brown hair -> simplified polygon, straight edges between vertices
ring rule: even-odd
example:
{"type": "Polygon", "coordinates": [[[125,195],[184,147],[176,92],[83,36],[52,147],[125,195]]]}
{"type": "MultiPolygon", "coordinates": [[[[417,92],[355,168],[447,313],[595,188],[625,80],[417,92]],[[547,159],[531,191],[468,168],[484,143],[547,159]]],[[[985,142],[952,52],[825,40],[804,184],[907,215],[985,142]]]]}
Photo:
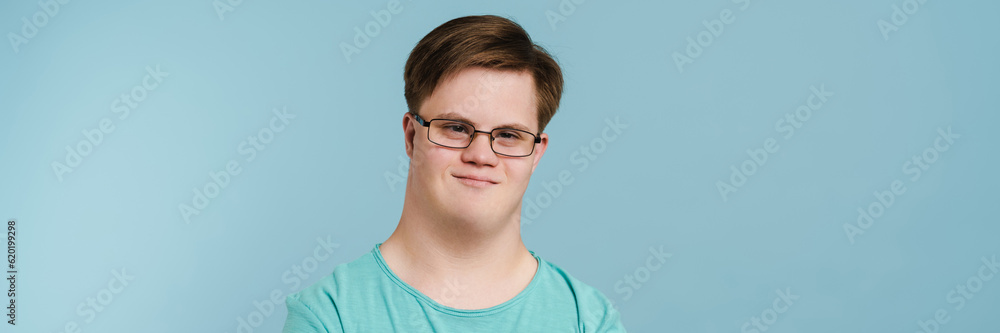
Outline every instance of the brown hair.
{"type": "Polygon", "coordinates": [[[411,52],[405,66],[404,77],[405,84],[404,95],[410,112],[416,114],[425,99],[429,97],[441,80],[466,68],[474,67],[510,71],[527,71],[532,75],[536,92],[538,127],[540,133],[557,111],[562,91],[563,80],[561,70],[557,63],[541,46],[534,44],[525,30],[518,24],[508,19],[491,15],[459,17],[437,27],[420,40],[411,52]]]}

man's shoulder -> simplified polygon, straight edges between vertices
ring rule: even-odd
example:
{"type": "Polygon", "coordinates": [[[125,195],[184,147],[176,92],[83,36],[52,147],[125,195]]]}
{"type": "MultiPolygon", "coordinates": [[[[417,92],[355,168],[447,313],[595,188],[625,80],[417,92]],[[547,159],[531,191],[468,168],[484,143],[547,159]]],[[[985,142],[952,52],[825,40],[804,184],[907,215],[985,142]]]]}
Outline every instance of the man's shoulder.
{"type": "Polygon", "coordinates": [[[595,306],[607,305],[611,304],[610,300],[601,292],[596,288],[588,284],[577,278],[555,263],[544,261],[544,263],[547,267],[554,275],[555,279],[565,284],[573,293],[580,302],[595,306]]]}
{"type": "Polygon", "coordinates": [[[283,332],[343,332],[345,327],[357,328],[357,320],[363,316],[367,315],[365,309],[371,308],[373,303],[379,298],[372,294],[372,290],[379,290],[379,284],[385,284],[386,278],[371,251],[351,261],[337,265],[331,273],[312,284],[286,297],[286,306],[289,311],[283,332]]]}
{"type": "Polygon", "coordinates": [[[559,266],[553,263],[545,261],[544,263],[550,271],[554,273],[556,279],[561,284],[565,285],[573,295],[581,320],[586,332],[590,332],[597,328],[601,331],[616,332],[625,332],[621,326],[620,315],[613,302],[598,289],[578,279],[559,266]]]}
{"type": "Polygon", "coordinates": [[[375,283],[376,279],[371,278],[382,273],[374,259],[372,253],[368,252],[349,262],[342,263],[336,266],[333,271],[314,283],[288,296],[287,297],[311,306],[324,305],[344,296],[350,291],[363,290],[365,284],[375,283]]]}

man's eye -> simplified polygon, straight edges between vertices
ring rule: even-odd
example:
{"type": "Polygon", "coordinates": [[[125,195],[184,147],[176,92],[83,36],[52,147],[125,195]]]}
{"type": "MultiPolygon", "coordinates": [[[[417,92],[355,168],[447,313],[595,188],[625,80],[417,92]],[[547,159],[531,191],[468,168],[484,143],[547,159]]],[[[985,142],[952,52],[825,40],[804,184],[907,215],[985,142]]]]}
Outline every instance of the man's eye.
{"type": "Polygon", "coordinates": [[[505,139],[509,139],[516,140],[521,138],[520,134],[514,131],[501,131],[497,136],[497,138],[505,139]]]}
{"type": "Polygon", "coordinates": [[[468,131],[466,127],[462,125],[456,124],[451,124],[449,125],[445,125],[444,129],[445,129],[452,132],[461,133],[465,133],[468,131]]]}

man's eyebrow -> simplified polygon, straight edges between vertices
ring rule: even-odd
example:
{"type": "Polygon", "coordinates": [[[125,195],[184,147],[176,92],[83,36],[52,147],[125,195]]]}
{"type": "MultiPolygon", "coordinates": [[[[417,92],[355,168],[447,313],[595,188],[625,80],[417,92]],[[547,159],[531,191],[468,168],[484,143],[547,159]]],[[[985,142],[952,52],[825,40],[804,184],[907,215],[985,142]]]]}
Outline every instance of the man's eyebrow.
{"type": "MultiPolygon", "coordinates": [[[[457,113],[453,112],[445,112],[445,113],[438,115],[437,118],[442,118],[446,119],[459,120],[473,125],[477,127],[480,126],[473,121],[457,113]]],[[[535,134],[528,127],[518,123],[507,123],[496,126],[496,128],[509,128],[522,130],[530,133],[535,134]]]]}

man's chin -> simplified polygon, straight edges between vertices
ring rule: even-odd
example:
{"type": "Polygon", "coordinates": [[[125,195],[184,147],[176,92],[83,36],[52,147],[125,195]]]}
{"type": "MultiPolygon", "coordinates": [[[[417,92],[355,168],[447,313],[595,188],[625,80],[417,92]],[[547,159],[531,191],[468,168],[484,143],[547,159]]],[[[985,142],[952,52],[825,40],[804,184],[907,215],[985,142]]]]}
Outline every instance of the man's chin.
{"type": "Polygon", "coordinates": [[[491,196],[485,196],[477,198],[476,196],[458,196],[453,198],[454,204],[446,205],[445,209],[447,213],[460,219],[468,220],[473,222],[493,219],[497,218],[499,213],[498,208],[499,202],[491,196]]]}

